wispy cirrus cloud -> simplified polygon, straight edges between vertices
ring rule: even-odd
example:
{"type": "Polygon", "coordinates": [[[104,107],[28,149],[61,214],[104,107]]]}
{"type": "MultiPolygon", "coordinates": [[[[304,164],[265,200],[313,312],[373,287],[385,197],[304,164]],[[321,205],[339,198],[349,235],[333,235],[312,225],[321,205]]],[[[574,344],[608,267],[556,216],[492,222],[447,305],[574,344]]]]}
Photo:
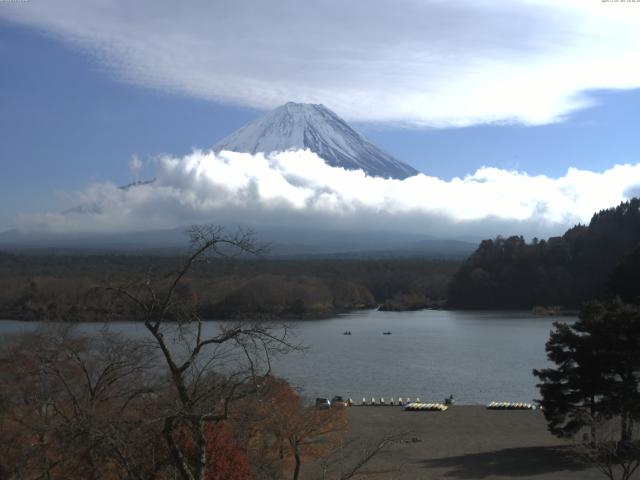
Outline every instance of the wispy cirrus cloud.
{"type": "Polygon", "coordinates": [[[184,157],[163,157],[156,162],[154,183],[124,188],[108,183],[92,184],[74,198],[78,206],[66,212],[24,216],[20,220],[20,226],[26,229],[64,233],[77,232],[112,232],[171,228],[195,222],[210,222],[226,224],[261,224],[368,231],[393,230],[442,236],[462,235],[489,236],[500,234],[519,234],[543,236],[559,234],[577,222],[588,222],[595,211],[613,206],[628,197],[640,183],[640,164],[617,165],[601,173],[571,168],[563,177],[531,176],[525,173],[485,167],[470,175],[446,181],[421,174],[404,180],[372,178],[361,172],[331,167],[310,151],[290,151],[267,155],[226,152],[219,153],[196,151],[184,157]]]}
{"type": "Polygon", "coordinates": [[[505,2],[478,0],[441,1],[437,0],[324,0],[312,2],[285,0],[275,2],[224,0],[181,3],[173,0],[87,0],[80,2],[61,0],[2,6],[0,17],[44,30],[95,56],[117,79],[154,88],[253,107],[270,108],[288,101],[323,103],[349,120],[399,123],[416,126],[460,126],[492,122],[549,123],[591,103],[588,90],[640,88],[640,5],[596,0],[516,0],[505,2]]]}

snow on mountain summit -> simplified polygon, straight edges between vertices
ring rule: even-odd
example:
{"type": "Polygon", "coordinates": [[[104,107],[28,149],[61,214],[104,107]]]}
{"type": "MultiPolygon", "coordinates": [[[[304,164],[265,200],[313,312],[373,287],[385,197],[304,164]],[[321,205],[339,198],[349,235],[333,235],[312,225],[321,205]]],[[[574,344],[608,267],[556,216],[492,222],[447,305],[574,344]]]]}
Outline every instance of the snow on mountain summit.
{"type": "Polygon", "coordinates": [[[266,153],[296,149],[308,149],[323,159],[327,164],[348,169],[363,169],[368,175],[402,179],[418,174],[418,171],[381,150],[358,133],[332,111],[320,104],[303,104],[290,102],[277,108],[251,123],[234,132],[214,145],[213,150],[217,152],[225,150],[255,154],[259,152],[266,153]]]}

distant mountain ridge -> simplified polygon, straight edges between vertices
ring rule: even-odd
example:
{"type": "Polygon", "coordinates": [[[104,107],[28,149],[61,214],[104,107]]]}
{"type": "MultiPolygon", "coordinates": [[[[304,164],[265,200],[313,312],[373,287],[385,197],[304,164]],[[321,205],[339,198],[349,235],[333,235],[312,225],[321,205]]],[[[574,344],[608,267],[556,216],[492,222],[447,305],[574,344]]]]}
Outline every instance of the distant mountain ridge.
{"type": "Polygon", "coordinates": [[[255,154],[296,149],[308,149],[319,156],[329,165],[352,170],[359,169],[372,176],[401,179],[416,175],[418,171],[409,165],[396,159],[377,147],[357,132],[327,107],[319,104],[309,104],[289,102],[234,132],[214,145],[213,150],[217,152],[225,150],[255,154]]]}
{"type": "MultiPolygon", "coordinates": [[[[256,240],[270,246],[266,256],[272,258],[435,258],[462,259],[472,253],[477,244],[462,240],[438,238],[392,231],[348,232],[333,230],[260,225],[256,227],[256,240]]],[[[68,253],[109,252],[118,253],[174,255],[185,253],[188,249],[187,226],[172,229],[130,232],[70,234],[39,233],[14,230],[0,232],[0,250],[28,253],[50,253],[54,251],[68,253]]],[[[236,227],[229,224],[228,231],[233,232],[236,227]]]]}

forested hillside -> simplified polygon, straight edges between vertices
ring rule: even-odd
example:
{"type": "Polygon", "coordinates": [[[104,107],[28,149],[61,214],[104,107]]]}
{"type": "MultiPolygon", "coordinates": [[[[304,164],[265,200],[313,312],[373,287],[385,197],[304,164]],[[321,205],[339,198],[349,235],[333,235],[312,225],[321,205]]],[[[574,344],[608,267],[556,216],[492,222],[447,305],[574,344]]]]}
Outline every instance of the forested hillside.
{"type": "Polygon", "coordinates": [[[563,236],[529,242],[518,236],[483,241],[478,248],[463,264],[450,283],[448,290],[448,304],[455,308],[512,308],[516,309],[558,305],[567,308],[578,308],[584,301],[624,292],[626,298],[637,296],[637,283],[629,286],[628,281],[636,272],[628,266],[633,259],[637,262],[639,253],[632,254],[640,244],[640,199],[635,198],[614,208],[597,212],[592,218],[588,226],[578,225],[568,230],[563,236]]]}
{"type": "MultiPolygon", "coordinates": [[[[445,296],[446,285],[460,263],[419,259],[377,260],[324,260],[212,259],[193,268],[179,293],[184,301],[197,302],[200,313],[206,318],[310,318],[328,316],[347,310],[375,307],[387,301],[392,309],[412,308],[443,304],[445,296]]],[[[139,312],[131,311],[131,306],[116,300],[106,287],[125,284],[144,283],[148,277],[153,280],[155,289],[162,291],[171,272],[175,272],[185,259],[180,257],[117,255],[21,255],[0,253],[0,318],[11,319],[80,321],[87,320],[130,320],[139,317],[139,312]]]]}

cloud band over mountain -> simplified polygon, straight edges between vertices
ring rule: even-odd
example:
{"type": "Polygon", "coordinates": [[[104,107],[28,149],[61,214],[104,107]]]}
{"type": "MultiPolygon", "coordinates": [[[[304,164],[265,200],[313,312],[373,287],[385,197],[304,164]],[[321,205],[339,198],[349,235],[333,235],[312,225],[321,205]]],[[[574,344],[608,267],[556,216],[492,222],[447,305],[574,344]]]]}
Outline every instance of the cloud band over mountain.
{"type": "Polygon", "coordinates": [[[20,217],[21,228],[54,232],[112,232],[171,228],[197,222],[251,225],[262,224],[352,230],[394,230],[443,236],[462,235],[485,236],[519,234],[541,237],[560,233],[577,222],[588,222],[594,212],[613,206],[638,191],[640,184],[640,164],[617,165],[603,172],[595,172],[571,168],[563,177],[530,176],[525,173],[484,167],[472,174],[447,181],[421,174],[404,180],[367,177],[363,172],[331,167],[310,151],[290,151],[266,155],[229,152],[195,151],[189,155],[179,158],[166,156],[156,161],[155,182],[122,188],[110,183],[98,183],[90,186],[75,197],[76,206],[64,213],[48,213],[20,217]]]}
{"type": "Polygon", "coordinates": [[[60,0],[53,2],[20,2],[0,8],[0,17],[46,31],[97,58],[102,66],[122,81],[211,100],[269,109],[288,101],[323,103],[348,120],[391,122],[416,126],[460,126],[498,122],[512,122],[533,125],[553,122],[593,101],[588,92],[594,89],[627,89],[640,87],[640,9],[637,3],[593,0],[512,0],[505,2],[478,0],[441,1],[437,0],[270,1],[204,0],[183,3],[172,0],[82,0],[60,0]]]}

